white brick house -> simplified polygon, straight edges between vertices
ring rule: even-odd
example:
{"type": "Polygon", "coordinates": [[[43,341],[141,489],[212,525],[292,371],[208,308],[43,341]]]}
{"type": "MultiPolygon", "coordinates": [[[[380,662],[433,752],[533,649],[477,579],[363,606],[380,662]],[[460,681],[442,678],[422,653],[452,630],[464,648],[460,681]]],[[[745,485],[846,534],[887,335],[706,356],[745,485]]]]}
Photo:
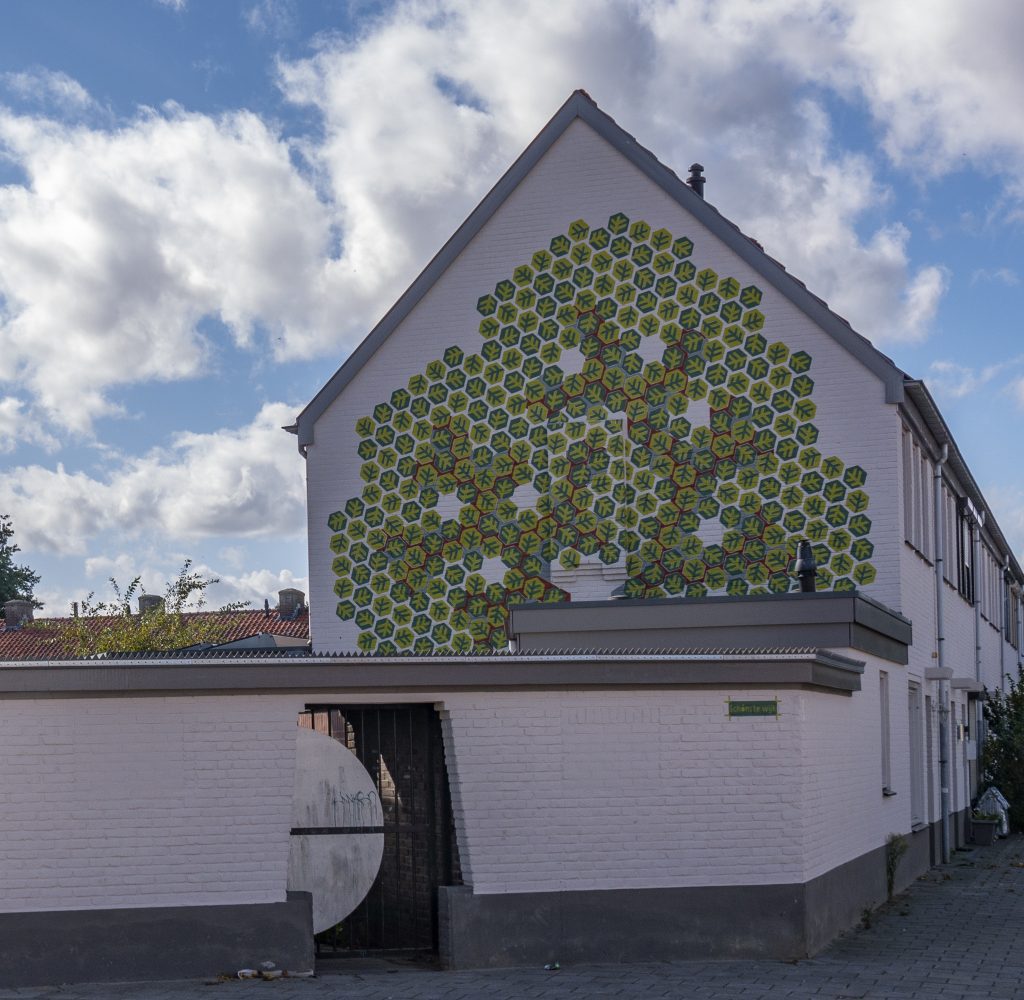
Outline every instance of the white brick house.
{"type": "MultiPolygon", "coordinates": [[[[864,665],[856,693],[781,696],[778,722],[746,730],[723,711],[724,697],[743,698],[724,681],[713,694],[677,689],[648,700],[592,693],[608,743],[571,723],[584,709],[570,690],[556,700],[478,701],[471,712],[444,699],[449,770],[465,874],[477,901],[474,917],[547,904],[544,893],[768,885],[803,887],[807,921],[827,936],[861,911],[856,891],[826,916],[815,911],[815,886],[867,885],[892,831],[912,839],[907,877],[959,844],[975,782],[981,692],[1000,688],[1020,660],[1021,570],[924,385],[905,374],[704,200],[700,170],[685,183],[579,92],[572,97],[307,408],[293,427],[307,461],[313,649],[425,656],[442,650],[467,655],[512,641],[520,653],[822,645],[864,665]],[[840,634],[822,639],[824,606],[800,605],[792,564],[801,538],[813,542],[819,591],[858,595],[840,634]],[[565,834],[565,847],[531,812],[507,807],[527,790],[540,813],[565,834]],[[575,765],[551,777],[544,746],[575,765]],[[485,712],[487,738],[460,713],[485,712]],[[590,776],[620,805],[598,803],[590,776]],[[658,623],[636,624],[643,607],[657,609],[658,623]],[[515,770],[519,791],[497,778],[515,770]],[[600,829],[593,844],[579,830],[600,829]]],[[[779,682],[768,667],[747,698],[779,682]]]]}
{"type": "MultiPolygon", "coordinates": [[[[895,832],[909,842],[897,889],[962,842],[974,784],[980,698],[1019,666],[1022,573],[930,396],[580,93],[573,95],[291,428],[308,463],[311,655],[296,657],[202,654],[131,661],[0,664],[0,798],[9,806],[0,817],[0,963],[19,983],[215,972],[260,960],[276,941],[289,961],[311,960],[308,908],[286,892],[295,717],[359,745],[357,714],[415,708],[437,728],[444,777],[427,790],[451,817],[457,868],[431,867],[427,930],[448,966],[742,955],[796,957],[812,953],[886,897],[886,839],[895,832]],[[815,593],[797,593],[793,556],[806,538],[819,567],[815,593]],[[56,936],[75,945],[61,964],[37,943],[56,936]]],[[[358,752],[403,809],[422,791],[379,744],[358,752]]]]}

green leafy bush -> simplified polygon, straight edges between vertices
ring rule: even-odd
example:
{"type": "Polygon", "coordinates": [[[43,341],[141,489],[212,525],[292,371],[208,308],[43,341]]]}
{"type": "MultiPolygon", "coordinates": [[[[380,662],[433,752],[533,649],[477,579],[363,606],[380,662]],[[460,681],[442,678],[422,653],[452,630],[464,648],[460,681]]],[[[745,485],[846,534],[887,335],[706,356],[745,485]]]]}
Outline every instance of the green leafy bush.
{"type": "Polygon", "coordinates": [[[983,745],[981,768],[982,791],[991,786],[996,786],[1010,803],[1009,822],[1012,830],[1024,830],[1024,672],[1019,670],[1016,678],[1010,678],[1009,687],[1005,694],[999,692],[991,693],[983,708],[988,732],[983,745]]]}

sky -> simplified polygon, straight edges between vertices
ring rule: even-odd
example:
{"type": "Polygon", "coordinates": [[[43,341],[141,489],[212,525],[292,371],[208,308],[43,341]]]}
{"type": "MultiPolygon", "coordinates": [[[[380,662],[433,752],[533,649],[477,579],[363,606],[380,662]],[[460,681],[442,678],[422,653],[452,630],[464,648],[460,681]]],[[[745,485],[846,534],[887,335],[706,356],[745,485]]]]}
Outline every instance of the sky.
{"type": "Polygon", "coordinates": [[[619,0],[477,0],[399,3],[330,0],[5,0],[0,17],[0,510],[12,514],[22,561],[39,572],[46,615],[67,614],[71,602],[137,576],[157,594],[187,559],[219,581],[210,602],[273,600],[283,586],[307,590],[303,461],[287,426],[575,88],[582,87],[629,132],[683,177],[694,160],[705,165],[707,198],[905,370],[929,384],[1017,556],[1024,559],[1024,481],[1019,434],[1024,408],[1024,110],[1024,7],[1001,0],[852,0],[722,0],[672,3],[619,0]]]}

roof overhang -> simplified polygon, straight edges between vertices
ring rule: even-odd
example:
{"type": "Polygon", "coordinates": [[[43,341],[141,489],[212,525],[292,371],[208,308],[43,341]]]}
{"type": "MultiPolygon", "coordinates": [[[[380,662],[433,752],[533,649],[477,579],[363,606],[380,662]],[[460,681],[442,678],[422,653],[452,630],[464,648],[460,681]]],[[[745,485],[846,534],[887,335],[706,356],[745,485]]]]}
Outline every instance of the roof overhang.
{"type": "Polygon", "coordinates": [[[912,632],[910,620],[858,592],[809,593],[522,604],[511,607],[511,630],[520,653],[548,650],[574,651],[625,648],[653,650],[659,647],[682,647],[725,650],[739,646],[748,647],[853,649],[900,665],[908,663],[912,632]]]}
{"type": "Polygon", "coordinates": [[[286,658],[280,656],[180,657],[139,661],[81,661],[0,664],[0,698],[118,697],[211,694],[416,694],[452,691],[493,691],[613,689],[628,690],[700,687],[747,689],[801,687],[846,695],[859,690],[864,663],[826,649],[727,651],[686,650],[642,653],[608,651],[598,654],[558,653],[527,655],[380,657],[363,655],[286,658]]]}

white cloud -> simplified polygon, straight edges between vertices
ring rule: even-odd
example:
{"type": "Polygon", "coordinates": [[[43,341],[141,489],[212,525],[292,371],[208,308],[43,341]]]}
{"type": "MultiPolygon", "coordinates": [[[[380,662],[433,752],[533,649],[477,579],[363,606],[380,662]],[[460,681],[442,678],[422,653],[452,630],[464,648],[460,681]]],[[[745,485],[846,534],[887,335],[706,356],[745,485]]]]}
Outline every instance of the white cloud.
{"type": "MultiPolygon", "coordinates": [[[[198,561],[192,564],[190,571],[219,582],[211,585],[206,594],[206,608],[215,608],[230,603],[247,602],[254,608],[262,608],[264,600],[269,600],[272,606],[276,605],[278,592],[286,588],[296,588],[308,595],[308,578],[297,576],[287,568],[275,571],[266,568],[237,572],[225,572],[215,564],[198,561]]],[[[108,600],[113,596],[108,581],[115,578],[122,590],[138,575],[141,579],[144,592],[163,595],[169,582],[176,577],[184,562],[183,558],[176,561],[172,554],[149,551],[141,557],[138,552],[121,553],[114,557],[89,557],[84,562],[85,575],[93,583],[97,599],[108,600]]]]}
{"type": "Polygon", "coordinates": [[[984,487],[985,496],[998,521],[1000,527],[1004,533],[1019,562],[1024,563],[1024,490],[1014,486],[989,484],[984,487]]]}
{"type": "MultiPolygon", "coordinates": [[[[120,535],[160,537],[164,542],[216,536],[246,538],[300,535],[305,529],[303,467],[292,438],[280,429],[292,416],[295,408],[286,404],[266,404],[251,424],[238,429],[179,435],[170,448],[154,450],[142,456],[126,458],[101,479],[80,472],[70,473],[60,464],[53,470],[34,465],[9,470],[0,482],[0,509],[12,513],[24,549],[63,554],[85,554],[89,540],[102,532],[115,531],[120,535]]],[[[93,575],[102,565],[94,560],[86,568],[93,575]]]]}
{"type": "Polygon", "coordinates": [[[996,0],[984,0],[967,6],[957,0],[934,0],[925,9],[912,4],[893,5],[883,0],[862,0],[838,6],[843,27],[842,55],[825,77],[866,100],[885,133],[885,145],[892,158],[934,176],[960,170],[967,160],[987,170],[1008,169],[1020,180],[1024,162],[1024,65],[1019,58],[1019,41],[1024,31],[1024,8],[996,0]]]}
{"type": "Polygon", "coordinates": [[[8,90],[23,100],[41,104],[52,104],[67,111],[75,111],[87,109],[95,103],[82,85],[65,73],[39,68],[28,71],[5,73],[0,76],[0,80],[8,90]]]}
{"type": "Polygon", "coordinates": [[[39,418],[30,412],[24,401],[13,396],[0,396],[0,453],[10,453],[21,444],[32,444],[51,452],[57,450],[59,443],[56,438],[45,430],[39,418]]]}
{"type": "Polygon", "coordinates": [[[218,552],[218,558],[229,566],[234,569],[239,569],[244,566],[246,559],[246,552],[241,546],[235,545],[222,547],[218,552]]]}
{"type": "Polygon", "coordinates": [[[167,7],[177,12],[183,12],[187,7],[187,0],[155,0],[159,5],[167,7]]]}
{"type": "Polygon", "coordinates": [[[207,577],[216,577],[220,582],[210,589],[208,605],[214,607],[236,602],[247,602],[255,609],[262,608],[265,600],[269,600],[271,608],[277,605],[277,594],[283,589],[292,588],[302,591],[306,596],[307,604],[309,597],[308,578],[297,576],[287,569],[276,571],[265,569],[259,569],[239,574],[220,572],[214,567],[203,564],[194,568],[207,577]]]}
{"type": "Polygon", "coordinates": [[[113,412],[106,390],[119,384],[197,376],[210,356],[210,346],[196,329],[200,318],[212,314],[226,323],[239,343],[251,342],[257,322],[284,342],[327,324],[310,314],[320,306],[330,222],[310,185],[293,167],[287,146],[257,117],[243,111],[217,120],[170,107],[161,112],[148,112],[116,131],[96,130],[0,112],[0,148],[27,171],[29,185],[0,188],[0,381],[14,381],[31,391],[54,424],[87,431],[96,416],[113,412]]]}
{"type": "MultiPolygon", "coordinates": [[[[874,114],[892,160],[929,176],[970,163],[1008,178],[1006,218],[1024,191],[1024,63],[1012,54],[1024,9],[990,0],[968,9],[954,0],[936,0],[925,17],[912,5],[894,12],[880,1],[739,0],[682,4],[528,0],[520,3],[415,0],[363,17],[355,34],[323,36],[310,58],[280,62],[279,81],[286,98],[320,113],[322,127],[291,143],[282,139],[277,126],[243,110],[215,118],[172,107],[144,110],[115,128],[89,128],[0,110],[0,150],[28,179],[0,189],[0,383],[16,381],[56,426],[88,432],[95,417],[115,412],[109,390],[121,384],[194,377],[217,350],[197,330],[204,316],[221,318],[239,344],[271,343],[278,357],[343,356],[385,310],[571,90],[582,85],[662,160],[680,171],[697,158],[709,169],[708,197],[865,334],[881,343],[923,339],[947,288],[950,275],[938,264],[912,265],[907,225],[889,215],[888,196],[871,157],[838,149],[824,95],[836,91],[874,114]]],[[[295,6],[288,0],[251,0],[242,13],[256,30],[282,30],[295,6]]],[[[71,78],[42,70],[32,78],[56,97],[82,104],[89,96],[71,78]]],[[[180,11],[185,0],[159,0],[180,11]]]]}
{"type": "Polygon", "coordinates": [[[936,360],[929,365],[928,384],[938,395],[959,399],[971,394],[992,382],[995,377],[1008,368],[1020,363],[1021,358],[1016,358],[977,369],[946,360],[936,360]]]}
{"type": "Polygon", "coordinates": [[[1002,267],[993,269],[977,269],[972,273],[970,281],[972,286],[982,282],[999,283],[1010,287],[1014,287],[1020,284],[1020,278],[1016,271],[1007,267],[1002,267]]]}
{"type": "Polygon", "coordinates": [[[143,575],[139,567],[137,554],[122,553],[115,557],[103,556],[88,557],[84,563],[84,571],[87,578],[101,578],[105,580],[113,577],[123,586],[137,575],[143,575]]]}
{"type": "Polygon", "coordinates": [[[861,237],[858,226],[887,196],[875,183],[873,166],[864,156],[836,154],[828,118],[820,105],[804,96],[806,81],[828,77],[844,49],[842,26],[824,4],[790,2],[701,5],[551,4],[537,2],[509,5],[466,3],[402,5],[356,41],[326,40],[314,56],[281,66],[282,87],[291,100],[315,106],[324,116],[325,138],[305,151],[318,164],[343,222],[346,261],[367,278],[396,276],[391,287],[400,287],[533,135],[561,97],[580,85],[664,160],[679,169],[698,158],[709,170],[708,196],[866,334],[879,341],[922,339],[948,284],[941,267],[910,268],[907,250],[910,232],[896,222],[861,237]]]}
{"type": "Polygon", "coordinates": [[[294,0],[257,0],[244,11],[245,22],[250,29],[259,33],[278,36],[290,33],[295,28],[296,13],[294,0]]]}
{"type": "MultiPolygon", "coordinates": [[[[84,581],[76,587],[58,579],[51,580],[46,576],[34,595],[46,605],[42,614],[48,617],[70,615],[73,602],[82,602],[91,591],[94,601],[111,601],[114,596],[110,583],[112,577],[123,591],[137,575],[141,578],[142,592],[163,595],[169,582],[176,577],[186,558],[177,553],[147,547],[142,551],[121,552],[114,556],[95,556],[83,560],[84,581]]],[[[206,609],[215,609],[230,603],[247,602],[252,609],[261,609],[266,599],[272,607],[276,606],[278,591],[294,587],[309,596],[308,577],[295,575],[290,569],[273,570],[265,568],[224,572],[216,561],[211,564],[198,559],[190,568],[208,579],[218,579],[206,591],[206,609]]],[[[261,557],[257,554],[255,560],[258,566],[261,557]]]]}

